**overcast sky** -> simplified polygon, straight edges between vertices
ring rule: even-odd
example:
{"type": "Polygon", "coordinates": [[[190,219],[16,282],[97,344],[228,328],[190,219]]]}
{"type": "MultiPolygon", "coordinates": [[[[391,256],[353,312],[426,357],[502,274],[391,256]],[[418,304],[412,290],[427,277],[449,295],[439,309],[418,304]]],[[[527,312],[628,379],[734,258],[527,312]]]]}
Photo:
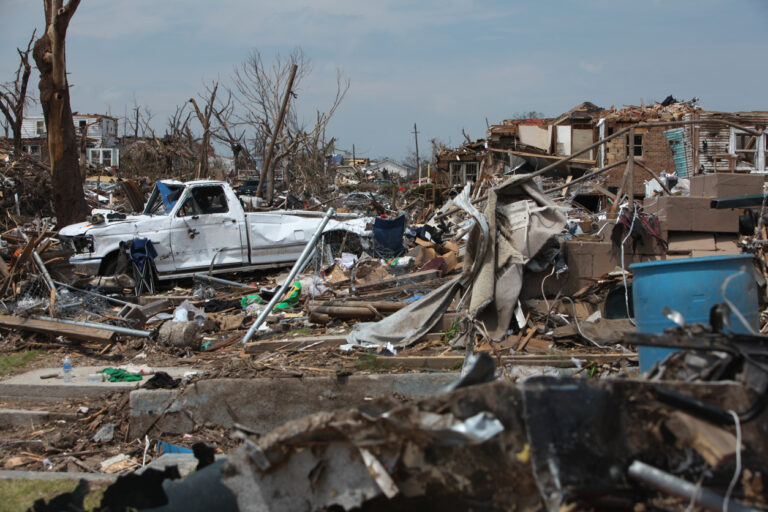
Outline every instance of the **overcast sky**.
{"type": "MultiPolygon", "coordinates": [[[[661,100],[670,93],[679,99],[700,98],[702,107],[713,110],[767,110],[768,69],[765,60],[768,37],[768,0],[627,0],[522,1],[418,0],[283,0],[270,2],[250,0],[83,0],[71,23],[67,39],[67,58],[73,111],[112,114],[120,118],[135,101],[150,108],[160,127],[176,107],[203,89],[203,81],[229,81],[234,67],[244,60],[252,49],[259,49],[266,58],[300,46],[312,62],[312,73],[298,92],[299,115],[309,120],[331,103],[335,90],[336,68],[351,80],[350,90],[327,132],[338,139],[341,147],[372,158],[388,155],[399,160],[413,149],[413,123],[418,123],[420,150],[426,152],[432,137],[454,146],[462,142],[462,127],[475,139],[483,137],[487,119],[492,125],[521,112],[536,110],[553,117],[586,100],[605,107],[661,100]]],[[[11,79],[19,61],[15,48],[25,44],[34,28],[42,29],[44,18],[41,0],[0,0],[0,82],[11,79]]]]}

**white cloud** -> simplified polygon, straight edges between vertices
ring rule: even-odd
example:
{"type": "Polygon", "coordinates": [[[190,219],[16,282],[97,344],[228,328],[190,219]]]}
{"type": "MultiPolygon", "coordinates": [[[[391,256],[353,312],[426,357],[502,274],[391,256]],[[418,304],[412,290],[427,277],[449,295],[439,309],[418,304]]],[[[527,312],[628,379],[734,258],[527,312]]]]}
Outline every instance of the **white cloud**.
{"type": "Polygon", "coordinates": [[[603,70],[603,63],[597,63],[580,60],[578,66],[583,70],[593,73],[597,73],[603,70]]]}

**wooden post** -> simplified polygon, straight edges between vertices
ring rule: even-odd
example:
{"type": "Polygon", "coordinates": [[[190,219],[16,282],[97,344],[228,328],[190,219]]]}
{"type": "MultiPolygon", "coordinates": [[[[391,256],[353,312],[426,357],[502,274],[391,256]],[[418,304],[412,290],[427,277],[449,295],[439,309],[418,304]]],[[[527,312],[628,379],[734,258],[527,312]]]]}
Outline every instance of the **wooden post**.
{"type": "Polygon", "coordinates": [[[627,176],[626,183],[627,193],[629,201],[629,210],[634,211],[634,166],[635,130],[634,126],[630,128],[628,136],[629,138],[628,152],[629,152],[626,172],[627,176]]]}
{"type": "Polygon", "coordinates": [[[420,160],[419,156],[418,139],[418,135],[417,126],[415,122],[414,124],[414,131],[415,141],[416,161],[417,169],[420,177],[420,160]]]}
{"type": "Polygon", "coordinates": [[[298,66],[293,63],[288,82],[276,123],[265,158],[258,186],[257,194],[258,198],[262,196],[262,187],[266,181],[267,188],[265,200],[271,204],[274,186],[271,169],[272,165],[272,159],[276,140],[280,133],[286,112],[298,66]]]}

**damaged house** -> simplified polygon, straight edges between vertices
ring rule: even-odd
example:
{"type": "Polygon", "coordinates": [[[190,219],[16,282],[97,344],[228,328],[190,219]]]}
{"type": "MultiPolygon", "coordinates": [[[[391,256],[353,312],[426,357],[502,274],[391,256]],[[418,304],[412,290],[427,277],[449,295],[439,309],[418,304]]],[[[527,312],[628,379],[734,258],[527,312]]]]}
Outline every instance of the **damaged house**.
{"type": "MultiPolygon", "coordinates": [[[[85,151],[86,159],[89,164],[99,168],[119,167],[120,157],[117,128],[119,120],[110,116],[95,114],[83,114],[73,113],[73,119],[78,140],[78,144],[81,144],[81,138],[86,136],[85,151]]],[[[22,137],[24,141],[24,151],[31,155],[39,157],[43,162],[49,162],[47,136],[44,116],[32,116],[23,118],[22,127],[22,137]]]]}

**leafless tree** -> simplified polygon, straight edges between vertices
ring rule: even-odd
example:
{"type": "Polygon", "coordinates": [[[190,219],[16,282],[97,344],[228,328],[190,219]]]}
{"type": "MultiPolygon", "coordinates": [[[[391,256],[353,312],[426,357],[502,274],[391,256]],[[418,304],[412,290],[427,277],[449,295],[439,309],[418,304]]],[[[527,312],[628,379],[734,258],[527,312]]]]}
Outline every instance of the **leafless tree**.
{"type": "MultiPolygon", "coordinates": [[[[293,100],[288,104],[285,120],[277,134],[275,129],[284,97],[289,93],[292,99],[296,99],[302,82],[310,73],[310,62],[301,49],[295,49],[287,58],[278,54],[270,64],[265,63],[260,52],[254,51],[240,67],[235,70],[234,81],[239,103],[243,110],[239,120],[250,128],[255,153],[264,154],[270,138],[274,137],[274,152],[262,168],[262,176],[270,176],[269,170],[279,162],[292,165],[294,171],[300,173],[303,185],[317,185],[317,180],[306,179],[323,168],[323,158],[327,143],[325,135],[327,125],[341,103],[349,87],[349,81],[337,73],[337,93],[329,109],[317,112],[314,125],[308,126],[299,121],[293,100]],[[286,90],[293,65],[297,67],[291,90],[286,90]]],[[[270,203],[273,187],[272,180],[268,180],[266,199],[270,203]]]]}
{"type": "Polygon", "coordinates": [[[13,143],[14,153],[18,156],[22,151],[22,140],[21,129],[25,109],[33,99],[27,93],[28,82],[31,72],[31,66],[29,60],[29,56],[36,33],[35,29],[24,51],[17,47],[20,59],[19,65],[16,71],[14,80],[6,83],[0,83],[0,110],[5,120],[4,125],[7,137],[9,127],[13,135],[13,143]]]}
{"type": "Polygon", "coordinates": [[[65,42],[68,25],[81,0],[68,0],[64,6],[62,0],[44,0],[46,27],[44,34],[34,44],[33,56],[41,75],[39,85],[40,99],[46,122],[50,160],[52,172],[53,201],[59,227],[84,220],[89,211],[84,195],[78,160],[78,150],[70,102],[69,85],[67,80],[65,42]]]}
{"type": "MultiPolygon", "coordinates": [[[[211,119],[216,110],[216,97],[219,85],[217,81],[207,88],[206,95],[200,95],[200,99],[204,101],[203,110],[200,109],[195,98],[190,98],[189,102],[193,105],[194,109],[203,131],[200,150],[199,163],[195,177],[196,179],[207,178],[209,173],[209,154],[212,131],[211,119]]],[[[221,108],[226,109],[227,105],[221,108]]]]}
{"type": "Polygon", "coordinates": [[[231,90],[227,90],[227,96],[226,100],[221,100],[220,106],[212,111],[217,121],[212,132],[212,137],[220,142],[228,145],[232,153],[235,173],[239,167],[241,157],[247,162],[252,162],[253,159],[247,147],[245,136],[246,130],[240,127],[235,115],[235,104],[231,90]]]}
{"type": "Polygon", "coordinates": [[[139,112],[130,122],[132,132],[141,134],[140,138],[126,137],[123,141],[124,147],[121,157],[121,173],[126,176],[145,177],[156,179],[175,177],[187,179],[192,177],[198,159],[199,141],[190,128],[190,121],[193,114],[186,106],[190,103],[186,102],[180,106],[177,106],[174,113],[168,117],[164,135],[157,135],[150,122],[153,116],[147,108],[133,107],[133,112],[139,112]]]}
{"type": "Polygon", "coordinates": [[[137,99],[134,97],[134,103],[130,110],[131,114],[126,116],[125,122],[129,131],[133,133],[133,138],[137,139],[140,137],[154,137],[154,131],[152,127],[152,121],[155,116],[147,105],[139,105],[137,99]]]}

